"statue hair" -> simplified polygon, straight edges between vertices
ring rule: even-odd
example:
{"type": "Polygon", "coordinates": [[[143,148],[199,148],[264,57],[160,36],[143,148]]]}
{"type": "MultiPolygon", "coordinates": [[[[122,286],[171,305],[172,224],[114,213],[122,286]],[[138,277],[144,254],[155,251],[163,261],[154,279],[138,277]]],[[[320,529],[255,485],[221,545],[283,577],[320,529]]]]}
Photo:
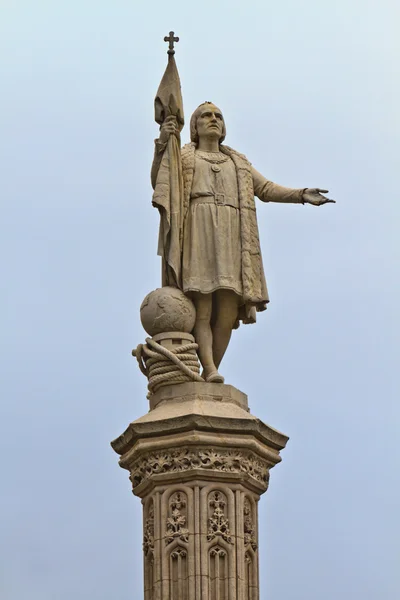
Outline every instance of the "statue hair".
{"type": "MultiPolygon", "coordinates": [[[[211,102],[207,101],[198,106],[191,116],[190,123],[190,138],[193,143],[198,144],[199,138],[197,128],[197,121],[205,105],[215,105],[211,102]]],[[[221,144],[224,140],[226,136],[226,128],[224,118],[223,120],[223,128],[222,135],[220,138],[219,143],[221,144]]]]}

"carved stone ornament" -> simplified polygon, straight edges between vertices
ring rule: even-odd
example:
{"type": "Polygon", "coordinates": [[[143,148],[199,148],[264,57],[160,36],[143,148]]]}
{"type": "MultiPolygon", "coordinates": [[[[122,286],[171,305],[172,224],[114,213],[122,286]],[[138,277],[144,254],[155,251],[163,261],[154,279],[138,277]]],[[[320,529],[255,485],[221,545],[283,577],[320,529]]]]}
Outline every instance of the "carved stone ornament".
{"type": "Polygon", "coordinates": [[[213,509],[208,521],[208,531],[207,540],[212,541],[217,536],[219,536],[227,542],[233,544],[230,532],[228,519],[225,515],[226,500],[224,495],[220,492],[216,491],[209,495],[209,506],[213,509]]]}
{"type": "Polygon", "coordinates": [[[256,537],[256,530],[254,524],[252,513],[252,508],[249,499],[245,497],[244,504],[244,540],[245,546],[250,546],[255,552],[258,547],[256,537]]]}
{"type": "Polygon", "coordinates": [[[146,557],[148,555],[149,551],[154,552],[154,506],[152,501],[149,508],[147,517],[145,521],[144,527],[143,550],[146,557]]]}
{"type": "Polygon", "coordinates": [[[182,548],[179,547],[171,553],[171,558],[175,560],[179,558],[179,557],[184,558],[186,558],[187,554],[186,550],[185,550],[182,548]]]}
{"type": "Polygon", "coordinates": [[[213,546],[210,551],[210,556],[213,557],[219,556],[223,558],[224,557],[226,556],[226,551],[218,546],[213,546]]]}
{"type": "Polygon", "coordinates": [[[185,512],[187,504],[186,499],[186,495],[181,492],[176,492],[171,498],[169,504],[169,515],[167,519],[167,523],[166,534],[167,536],[165,541],[168,546],[174,539],[179,538],[181,541],[188,542],[189,531],[185,526],[187,521],[185,512]]]}
{"type": "Polygon", "coordinates": [[[160,452],[150,452],[140,457],[131,470],[130,479],[134,488],[155,474],[172,473],[178,473],[196,469],[201,469],[229,473],[247,474],[267,488],[269,480],[269,466],[267,462],[256,455],[251,451],[219,448],[201,449],[175,448],[160,452]]]}

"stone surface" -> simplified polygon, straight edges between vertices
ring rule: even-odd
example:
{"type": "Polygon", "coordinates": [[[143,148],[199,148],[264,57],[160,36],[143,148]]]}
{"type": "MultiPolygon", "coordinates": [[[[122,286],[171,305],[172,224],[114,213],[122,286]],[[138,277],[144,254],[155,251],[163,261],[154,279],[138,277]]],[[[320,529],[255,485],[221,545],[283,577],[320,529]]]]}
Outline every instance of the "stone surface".
{"type": "MultiPolygon", "coordinates": [[[[160,403],[168,402],[167,408],[173,408],[171,402],[179,403],[185,401],[185,410],[189,410],[189,405],[190,401],[199,401],[206,402],[212,400],[218,403],[231,403],[236,404],[249,412],[247,395],[230,385],[217,385],[205,382],[201,383],[196,382],[189,382],[179,385],[170,385],[162,389],[150,398],[150,410],[155,409],[160,403]]],[[[221,411],[227,410],[231,416],[230,408],[223,405],[221,411]]],[[[152,412],[152,419],[156,418],[157,413],[152,412]]]]}
{"type": "Polygon", "coordinates": [[[169,488],[158,486],[143,501],[144,532],[143,536],[145,600],[258,600],[259,563],[258,554],[258,496],[240,485],[210,484],[199,481],[173,485],[169,488]]]}
{"type": "Polygon", "coordinates": [[[153,336],[167,332],[179,332],[190,333],[194,327],[196,313],[192,301],[183,294],[179,289],[171,287],[163,287],[150,292],[143,301],[140,308],[140,315],[142,324],[145,330],[149,335],[153,336]]]}
{"type": "Polygon", "coordinates": [[[112,442],[112,447],[120,456],[120,466],[129,471],[133,493],[143,499],[143,536],[145,600],[258,600],[258,499],[268,489],[270,469],[280,462],[280,452],[286,445],[288,438],[249,413],[246,395],[229,385],[205,383],[187,383],[164,388],[152,396],[151,411],[130,424],[124,433],[112,442]]]}

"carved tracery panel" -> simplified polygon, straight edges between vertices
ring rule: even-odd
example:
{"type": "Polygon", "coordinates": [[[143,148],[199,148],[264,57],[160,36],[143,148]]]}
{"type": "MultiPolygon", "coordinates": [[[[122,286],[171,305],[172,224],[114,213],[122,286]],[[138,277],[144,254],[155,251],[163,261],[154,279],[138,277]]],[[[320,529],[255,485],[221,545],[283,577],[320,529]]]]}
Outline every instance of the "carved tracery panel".
{"type": "Polygon", "coordinates": [[[170,600],[189,600],[189,590],[188,567],[188,560],[187,551],[184,547],[177,546],[170,554],[170,600]]]}
{"type": "Polygon", "coordinates": [[[245,600],[258,600],[258,586],[257,563],[258,565],[257,552],[258,547],[257,538],[257,532],[256,509],[255,502],[245,495],[243,507],[243,527],[245,554],[244,559],[245,563],[244,567],[245,579],[245,600]]]}
{"type": "Polygon", "coordinates": [[[168,515],[166,525],[166,532],[165,543],[168,545],[177,539],[187,543],[188,541],[189,531],[187,527],[187,512],[188,502],[187,495],[181,491],[177,491],[170,497],[168,505],[168,515]]]}
{"type": "Polygon", "coordinates": [[[211,541],[220,536],[227,543],[233,544],[230,529],[229,520],[227,516],[227,497],[220,491],[212,491],[208,497],[208,529],[207,540],[211,541]]]}
{"type": "Polygon", "coordinates": [[[149,552],[153,552],[154,548],[154,505],[153,500],[150,500],[144,515],[144,521],[143,544],[143,550],[146,557],[149,552]]]}
{"type": "Polygon", "coordinates": [[[144,556],[144,594],[145,600],[153,600],[154,596],[154,501],[151,499],[147,506],[144,516],[143,548],[144,556]]]}
{"type": "Polygon", "coordinates": [[[245,497],[244,502],[243,516],[244,532],[244,542],[246,547],[251,547],[255,552],[257,549],[257,536],[256,523],[253,509],[252,504],[248,497],[245,497]]]}
{"type": "Polygon", "coordinates": [[[248,551],[245,554],[245,600],[253,600],[252,595],[253,561],[251,556],[248,551]]]}
{"type": "Polygon", "coordinates": [[[228,600],[229,588],[229,572],[227,552],[223,548],[218,545],[215,545],[209,551],[209,600],[228,600]]]}

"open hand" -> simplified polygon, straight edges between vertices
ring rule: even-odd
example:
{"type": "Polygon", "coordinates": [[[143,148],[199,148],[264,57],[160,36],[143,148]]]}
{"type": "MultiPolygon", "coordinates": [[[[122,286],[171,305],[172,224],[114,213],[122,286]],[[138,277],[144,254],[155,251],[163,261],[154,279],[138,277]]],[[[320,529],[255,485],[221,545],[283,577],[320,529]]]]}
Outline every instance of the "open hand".
{"type": "Polygon", "coordinates": [[[164,143],[168,142],[170,135],[173,134],[179,137],[179,130],[177,124],[177,120],[175,116],[169,115],[165,120],[161,126],[160,130],[159,141],[160,143],[164,143]]]}
{"type": "Polygon", "coordinates": [[[321,194],[328,193],[329,190],[322,189],[318,188],[307,188],[303,193],[303,202],[318,206],[328,203],[335,203],[335,200],[330,199],[321,194]]]}

